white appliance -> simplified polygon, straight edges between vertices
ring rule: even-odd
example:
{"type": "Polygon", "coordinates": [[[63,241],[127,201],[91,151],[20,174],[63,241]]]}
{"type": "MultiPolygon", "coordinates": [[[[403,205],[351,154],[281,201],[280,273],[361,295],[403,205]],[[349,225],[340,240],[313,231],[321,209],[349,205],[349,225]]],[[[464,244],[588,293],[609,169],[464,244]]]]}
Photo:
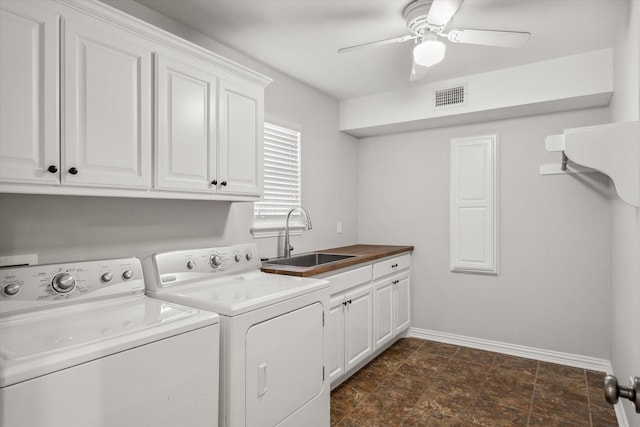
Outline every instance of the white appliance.
{"type": "Polygon", "coordinates": [[[236,427],[301,426],[329,426],[329,379],[324,367],[327,356],[327,343],[324,320],[329,308],[329,285],[327,281],[264,273],[260,271],[261,264],[254,243],[216,248],[180,251],[157,254],[144,262],[147,281],[147,294],[152,297],[216,312],[221,315],[220,426],[236,427]]]}
{"type": "Polygon", "coordinates": [[[218,415],[219,345],[219,315],[145,297],[142,266],[138,259],[130,258],[0,269],[0,426],[82,426],[103,427],[124,426],[210,426],[216,424],[218,415]]]}

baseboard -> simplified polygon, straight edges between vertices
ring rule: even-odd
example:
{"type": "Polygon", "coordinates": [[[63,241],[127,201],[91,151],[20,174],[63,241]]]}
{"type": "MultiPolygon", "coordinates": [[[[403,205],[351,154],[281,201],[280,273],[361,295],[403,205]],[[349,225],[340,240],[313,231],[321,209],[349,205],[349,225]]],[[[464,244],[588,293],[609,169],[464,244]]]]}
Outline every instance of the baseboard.
{"type": "MultiPolygon", "coordinates": [[[[613,372],[612,366],[609,360],[601,359],[579,355],[548,350],[500,342],[435,331],[411,327],[408,332],[407,336],[484,350],[548,362],[585,369],[612,374],[613,372]]],[[[629,425],[623,405],[619,402],[614,407],[619,427],[629,427],[629,425]]]]}
{"type": "Polygon", "coordinates": [[[610,361],[591,357],[548,350],[494,341],[441,332],[416,328],[412,327],[409,332],[409,336],[489,351],[554,363],[601,372],[612,373],[612,367],[610,361]]]}

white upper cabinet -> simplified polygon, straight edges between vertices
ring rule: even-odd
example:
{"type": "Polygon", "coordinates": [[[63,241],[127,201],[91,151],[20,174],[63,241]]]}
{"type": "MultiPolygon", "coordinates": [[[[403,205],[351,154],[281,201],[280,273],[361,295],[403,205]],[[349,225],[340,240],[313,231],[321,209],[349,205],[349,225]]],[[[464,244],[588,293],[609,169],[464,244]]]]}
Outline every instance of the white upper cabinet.
{"type": "Polygon", "coordinates": [[[2,0],[0,4],[0,192],[219,200],[259,200],[262,191],[264,104],[264,89],[271,80],[253,71],[132,17],[101,2],[78,0],[37,1],[2,0]]]}
{"type": "Polygon", "coordinates": [[[252,194],[259,195],[262,190],[264,114],[264,100],[263,90],[255,86],[251,86],[230,81],[220,81],[220,103],[219,101],[220,133],[219,148],[220,192],[235,194],[252,194]]]}
{"type": "Polygon", "coordinates": [[[27,182],[33,184],[58,184],[60,164],[58,102],[59,15],[29,2],[3,0],[0,5],[0,180],[11,182],[27,182]]]}
{"type": "Polygon", "coordinates": [[[143,44],[143,40],[109,25],[88,18],[82,22],[65,20],[63,24],[64,70],[64,131],[63,138],[64,148],[62,179],[63,184],[150,188],[151,178],[151,49],[143,44]]]}
{"type": "Polygon", "coordinates": [[[216,94],[217,78],[206,70],[184,57],[181,61],[160,53],[156,61],[157,90],[156,121],[157,125],[156,164],[156,188],[172,190],[182,189],[191,191],[214,192],[216,187],[216,94]]]}

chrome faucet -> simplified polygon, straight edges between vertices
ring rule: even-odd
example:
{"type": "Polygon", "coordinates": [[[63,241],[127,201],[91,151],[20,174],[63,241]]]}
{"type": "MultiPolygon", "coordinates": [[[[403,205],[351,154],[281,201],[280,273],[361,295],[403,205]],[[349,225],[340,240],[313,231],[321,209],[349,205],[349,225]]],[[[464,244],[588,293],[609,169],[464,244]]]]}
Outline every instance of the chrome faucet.
{"type": "Polygon", "coordinates": [[[295,211],[298,210],[304,215],[306,223],[306,229],[310,230],[312,227],[310,216],[307,210],[302,207],[295,207],[290,209],[286,217],[285,226],[284,256],[284,258],[290,258],[293,248],[290,244],[289,227],[289,222],[291,214],[295,211]]]}

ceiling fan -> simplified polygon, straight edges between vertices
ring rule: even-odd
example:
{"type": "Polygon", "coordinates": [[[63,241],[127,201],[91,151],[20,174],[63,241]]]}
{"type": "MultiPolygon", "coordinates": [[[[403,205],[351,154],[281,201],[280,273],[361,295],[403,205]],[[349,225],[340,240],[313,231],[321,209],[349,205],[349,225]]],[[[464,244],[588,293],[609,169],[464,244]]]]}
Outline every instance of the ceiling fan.
{"type": "Polygon", "coordinates": [[[413,50],[413,64],[410,75],[410,81],[415,81],[424,77],[427,73],[429,68],[443,60],[445,53],[445,44],[438,40],[439,37],[445,38],[454,43],[459,43],[511,48],[522,47],[529,39],[531,33],[525,32],[467,29],[451,29],[445,32],[445,28],[462,5],[463,0],[416,0],[406,6],[403,13],[407,26],[412,34],[402,36],[389,39],[366,43],[339,49],[337,53],[344,53],[372,46],[376,46],[415,40],[415,46],[413,50]]]}

